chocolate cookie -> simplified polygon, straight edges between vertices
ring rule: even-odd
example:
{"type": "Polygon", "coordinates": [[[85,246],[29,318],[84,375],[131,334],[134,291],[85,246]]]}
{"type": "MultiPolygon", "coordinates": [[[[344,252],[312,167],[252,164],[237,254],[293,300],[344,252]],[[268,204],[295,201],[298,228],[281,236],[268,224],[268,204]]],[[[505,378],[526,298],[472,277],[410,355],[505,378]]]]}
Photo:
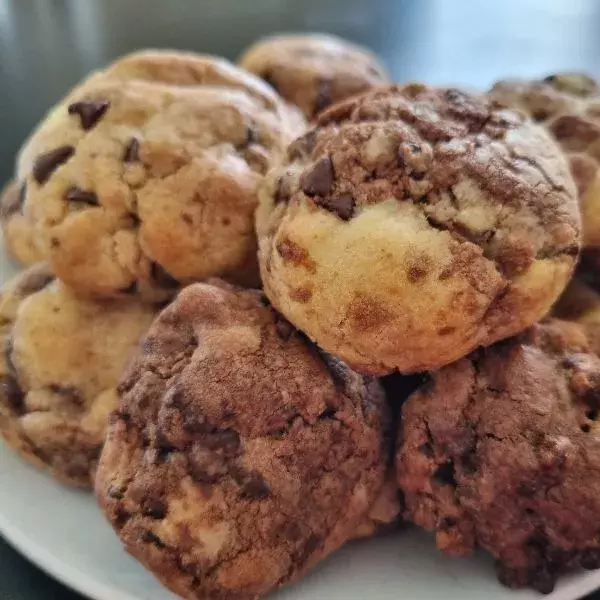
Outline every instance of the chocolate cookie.
{"type": "Polygon", "coordinates": [[[432,374],[430,381],[414,394],[403,407],[396,463],[399,484],[404,493],[407,519],[436,533],[437,547],[454,556],[469,554],[479,545],[496,557],[500,581],[511,587],[531,586],[546,594],[552,590],[559,573],[581,567],[588,569],[600,567],[600,431],[598,422],[600,390],[600,359],[590,351],[584,332],[576,324],[550,320],[519,336],[480,351],[432,374]]]}
{"type": "Polygon", "coordinates": [[[158,317],[120,383],[120,406],[111,421],[96,480],[96,491],[100,504],[128,550],[154,573],[162,583],[183,597],[237,600],[257,598],[299,577],[356,533],[380,493],[389,459],[384,395],[377,381],[359,376],[342,363],[318,350],[264,302],[261,293],[198,283],[186,288],[158,317]]]}
{"type": "Polygon", "coordinates": [[[490,91],[490,96],[501,105],[517,108],[529,115],[536,121],[544,125],[568,156],[572,173],[579,190],[582,216],[583,238],[586,251],[593,251],[597,255],[600,251],[600,88],[595,80],[585,74],[565,72],[549,76],[540,80],[507,80],[496,83],[490,91]]]}
{"type": "Polygon", "coordinates": [[[257,284],[256,245],[253,216],[257,201],[256,188],[266,170],[281,157],[286,143],[304,128],[299,113],[286,105],[262,81],[221,59],[198,55],[158,51],[133,54],[87,79],[54,108],[22,148],[18,162],[18,179],[26,184],[22,209],[42,236],[41,243],[55,273],[81,295],[108,297],[136,293],[151,300],[171,297],[181,284],[218,274],[245,284],[257,284]]]}
{"type": "Polygon", "coordinates": [[[497,109],[488,99],[452,89],[433,89],[417,84],[382,89],[342,103],[321,115],[315,128],[289,146],[287,162],[270,173],[262,189],[257,219],[261,273],[266,294],[281,313],[322,347],[362,372],[419,371],[440,367],[467,354],[472,349],[518,333],[545,315],[568,281],[578,256],[580,237],[580,221],[575,188],[563,156],[545,131],[517,112],[497,109]]]}
{"type": "Polygon", "coordinates": [[[155,312],[151,307],[133,299],[107,301],[100,304],[78,299],[54,278],[47,266],[42,264],[31,267],[6,285],[0,297],[0,342],[3,348],[0,360],[0,436],[26,460],[64,482],[89,488],[104,439],[107,414],[116,407],[116,383],[128,356],[150,324],[155,312]]]}
{"type": "Polygon", "coordinates": [[[11,255],[24,265],[31,265],[42,260],[43,254],[37,244],[37,239],[32,224],[23,214],[23,203],[25,195],[25,186],[15,181],[10,181],[0,193],[0,225],[2,229],[4,243],[11,255]]]}
{"type": "Polygon", "coordinates": [[[331,35],[314,34],[302,35],[286,34],[266,38],[257,42],[243,54],[239,61],[240,66],[264,79],[284,98],[301,109],[308,119],[312,119],[320,112],[335,103],[379,85],[390,83],[389,75],[376,56],[366,49],[331,35]]]}

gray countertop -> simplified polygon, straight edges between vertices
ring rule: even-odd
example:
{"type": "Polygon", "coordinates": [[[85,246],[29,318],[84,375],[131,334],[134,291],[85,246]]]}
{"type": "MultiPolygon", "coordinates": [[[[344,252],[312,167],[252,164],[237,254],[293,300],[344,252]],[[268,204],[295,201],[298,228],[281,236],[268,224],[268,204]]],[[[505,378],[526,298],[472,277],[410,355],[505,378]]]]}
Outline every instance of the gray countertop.
{"type": "MultiPolygon", "coordinates": [[[[369,46],[381,55],[398,80],[419,79],[432,83],[450,83],[483,88],[497,78],[514,75],[537,76],[561,69],[583,69],[600,76],[600,2],[593,0],[221,0],[213,1],[181,0],[0,0],[0,182],[10,178],[15,153],[22,141],[51,104],[86,73],[121,54],[140,47],[169,47],[196,50],[233,57],[258,36],[281,30],[318,30],[334,32],[369,46]]],[[[78,597],[44,575],[0,541],[0,600],[30,600],[47,599],[74,600],[78,597]]]]}

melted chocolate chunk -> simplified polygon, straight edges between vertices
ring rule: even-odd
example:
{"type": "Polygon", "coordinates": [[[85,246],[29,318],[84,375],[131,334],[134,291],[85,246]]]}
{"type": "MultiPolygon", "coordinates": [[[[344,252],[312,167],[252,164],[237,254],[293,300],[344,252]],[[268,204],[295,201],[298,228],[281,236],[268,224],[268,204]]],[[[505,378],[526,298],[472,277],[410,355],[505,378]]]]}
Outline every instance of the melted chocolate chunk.
{"type": "Polygon", "coordinates": [[[40,155],[35,159],[32,170],[32,174],[37,183],[41,185],[45,183],[56,169],[69,160],[76,150],[73,146],[65,145],[40,155]]]}
{"type": "Polygon", "coordinates": [[[329,193],[333,187],[334,177],[333,166],[330,157],[323,157],[316,162],[311,168],[302,175],[300,184],[303,192],[308,196],[312,197],[317,196],[323,196],[329,193]]]}
{"type": "Polygon", "coordinates": [[[341,220],[348,221],[353,216],[355,204],[354,200],[350,194],[343,194],[338,197],[329,198],[329,197],[315,199],[315,202],[320,206],[337,215],[341,220]]]}
{"type": "Polygon", "coordinates": [[[98,101],[81,101],[70,104],[68,108],[68,113],[72,115],[77,115],[79,116],[82,128],[87,131],[94,127],[107,111],[111,103],[103,99],[98,101]]]}
{"type": "Polygon", "coordinates": [[[26,195],[26,184],[24,181],[21,186],[17,189],[16,183],[5,195],[0,208],[0,214],[3,218],[7,218],[12,215],[17,213],[21,213],[24,203],[26,195]]]}
{"type": "Polygon", "coordinates": [[[139,141],[135,138],[131,138],[128,142],[125,147],[123,158],[123,162],[135,162],[139,161],[139,141]]]}
{"type": "Polygon", "coordinates": [[[99,201],[97,196],[95,192],[91,191],[84,190],[78,187],[74,186],[67,190],[65,196],[66,200],[70,202],[77,203],[86,204],[92,206],[99,206],[99,201]]]}

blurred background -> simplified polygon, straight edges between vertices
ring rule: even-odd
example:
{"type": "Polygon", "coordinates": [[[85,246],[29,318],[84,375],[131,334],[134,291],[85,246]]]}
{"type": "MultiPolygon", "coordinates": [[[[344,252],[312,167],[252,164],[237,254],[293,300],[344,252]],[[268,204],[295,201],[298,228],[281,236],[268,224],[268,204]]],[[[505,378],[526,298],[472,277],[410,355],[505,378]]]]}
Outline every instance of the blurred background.
{"type": "MultiPolygon", "coordinates": [[[[509,76],[542,76],[557,70],[576,69],[600,76],[600,0],[89,0],[0,0],[0,185],[11,176],[16,150],[46,110],[83,76],[124,53],[143,47],[178,48],[218,54],[234,59],[256,38],[277,31],[324,31],[334,33],[368,46],[382,57],[397,81],[420,80],[434,84],[455,84],[483,90],[496,79],[509,76]]],[[[45,578],[0,542],[0,600],[58,599],[69,600],[77,597],[45,578]]]]}
{"type": "Polygon", "coordinates": [[[12,168],[13,156],[21,142],[49,106],[86,73],[133,49],[149,46],[179,48],[219,54],[234,59],[253,39],[275,31],[329,31],[369,46],[383,58],[397,80],[419,79],[431,83],[450,83],[482,88],[498,78],[511,75],[538,76],[555,70],[572,68],[600,72],[600,1],[594,0],[182,0],[0,0],[0,173],[6,180],[12,168]]]}

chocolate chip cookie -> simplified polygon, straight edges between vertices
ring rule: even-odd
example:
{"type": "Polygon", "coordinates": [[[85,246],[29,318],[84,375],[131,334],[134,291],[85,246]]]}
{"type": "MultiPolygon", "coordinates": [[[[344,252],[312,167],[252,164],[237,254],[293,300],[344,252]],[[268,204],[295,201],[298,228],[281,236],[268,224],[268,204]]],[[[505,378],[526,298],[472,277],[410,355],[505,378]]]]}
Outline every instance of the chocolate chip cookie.
{"type": "Polygon", "coordinates": [[[260,293],[221,285],[195,284],[188,287],[157,318],[120,383],[120,404],[111,421],[96,480],[96,492],[100,503],[128,551],[149,568],[162,583],[183,597],[236,600],[255,599],[299,577],[356,533],[381,490],[389,461],[387,421],[383,393],[377,381],[359,375],[337,360],[317,349],[269,306],[260,293]]]}
{"type": "Polygon", "coordinates": [[[17,177],[24,186],[23,210],[40,234],[43,249],[56,275],[81,295],[108,297],[137,293],[150,300],[171,297],[180,285],[217,274],[247,284],[257,284],[256,243],[252,216],[257,202],[256,189],[267,169],[282,156],[283,148],[303,127],[299,113],[286,105],[262,81],[221,59],[205,56],[157,51],[140,53],[125,58],[82,83],[49,114],[20,151],[17,177]]]}
{"type": "Polygon", "coordinates": [[[385,69],[370,51],[335,36],[314,34],[304,35],[287,34],[269,37],[259,41],[245,52],[239,61],[240,66],[257,75],[266,81],[285,99],[300,108],[308,119],[314,118],[318,113],[339,101],[377,86],[389,83],[390,79],[385,69]]]}
{"type": "Polygon", "coordinates": [[[0,436],[26,460],[64,482],[89,488],[104,438],[108,413],[117,406],[116,383],[128,356],[150,324],[156,311],[151,307],[133,298],[96,303],[78,299],[55,279],[46,265],[40,264],[26,270],[5,286],[0,297],[0,340],[3,350],[0,360],[0,436]]]}
{"type": "Polygon", "coordinates": [[[600,429],[598,424],[600,389],[600,359],[590,350],[586,337],[577,324],[549,320],[514,338],[477,352],[432,374],[430,381],[414,394],[403,407],[396,463],[399,484],[404,493],[407,519],[435,533],[438,548],[454,556],[469,554],[479,545],[495,557],[500,581],[511,587],[531,586],[544,593],[552,591],[558,574],[577,568],[594,569],[600,567],[600,429]]]}
{"type": "Polygon", "coordinates": [[[0,193],[0,225],[2,229],[4,243],[11,255],[24,265],[31,265],[42,260],[43,252],[38,248],[37,239],[32,224],[24,215],[22,210],[25,193],[25,187],[15,181],[10,181],[0,193]]]}
{"type": "Polygon", "coordinates": [[[315,127],[290,145],[286,162],[266,178],[257,215],[260,266],[265,292],[275,307],[314,341],[361,372],[420,371],[447,365],[475,348],[521,332],[546,314],[570,278],[579,251],[580,225],[576,191],[563,155],[544,130],[513,110],[497,109],[489,99],[452,89],[433,89],[417,84],[380,89],[337,105],[321,115],[315,127]]]}
{"type": "Polygon", "coordinates": [[[572,72],[565,72],[549,76],[540,80],[507,80],[496,83],[490,91],[491,97],[501,105],[517,108],[529,115],[536,121],[544,125],[568,156],[572,173],[579,190],[582,216],[583,236],[586,252],[590,250],[600,254],[600,88],[595,80],[585,74],[572,72]]]}

